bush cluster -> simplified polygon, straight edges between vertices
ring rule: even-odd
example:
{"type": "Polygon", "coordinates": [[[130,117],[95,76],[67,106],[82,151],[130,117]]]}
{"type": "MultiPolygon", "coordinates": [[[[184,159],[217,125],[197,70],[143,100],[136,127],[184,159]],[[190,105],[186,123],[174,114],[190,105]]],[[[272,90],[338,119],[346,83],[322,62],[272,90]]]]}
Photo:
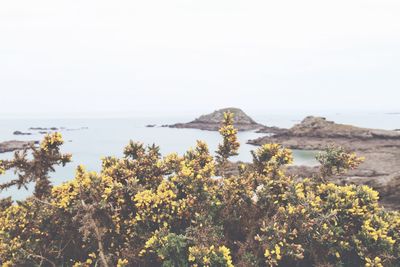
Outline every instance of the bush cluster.
{"type": "Polygon", "coordinates": [[[141,143],[131,142],[126,147],[122,158],[109,157],[103,158],[101,172],[89,172],[82,166],[77,169],[75,178],[59,186],[51,186],[48,173],[54,171],[53,166],[70,162],[70,155],[60,153],[62,142],[60,134],[48,135],[38,148],[32,147],[32,157],[27,156],[28,150],[15,153],[15,159],[0,161],[0,174],[10,170],[16,171],[17,179],[3,184],[2,189],[12,186],[25,186],[33,181],[36,185],[34,195],[15,204],[9,199],[2,199],[0,205],[0,262],[5,266],[182,266],[369,266],[400,266],[400,216],[398,212],[388,211],[379,206],[377,192],[367,186],[346,185],[341,186],[326,182],[333,170],[341,170],[358,165],[362,160],[341,150],[336,151],[332,148],[319,156],[321,163],[321,179],[298,179],[285,174],[285,166],[292,162],[292,152],[277,144],[266,144],[253,152],[253,164],[239,165],[237,174],[225,172],[228,158],[237,154],[238,144],[231,114],[226,114],[221,133],[224,139],[214,158],[205,143],[200,141],[183,155],[172,154],[162,157],[157,146],[145,146],[141,143]]]}

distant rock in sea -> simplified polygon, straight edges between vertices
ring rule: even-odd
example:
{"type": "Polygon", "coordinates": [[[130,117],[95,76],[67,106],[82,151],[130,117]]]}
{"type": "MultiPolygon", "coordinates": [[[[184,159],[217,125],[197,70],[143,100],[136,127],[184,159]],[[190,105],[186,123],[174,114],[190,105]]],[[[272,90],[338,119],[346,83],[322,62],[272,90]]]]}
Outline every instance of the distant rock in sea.
{"type": "Polygon", "coordinates": [[[53,131],[77,131],[90,129],[87,127],[73,128],[59,127],[61,128],[53,127],[48,127],[50,128],[42,127],[31,127],[28,129],[32,131],[36,131],[40,134],[47,134],[53,131]]]}
{"type": "Polygon", "coordinates": [[[32,135],[32,133],[27,132],[15,131],[14,130],[13,135],[32,135]]]}
{"type": "Polygon", "coordinates": [[[42,131],[46,131],[50,130],[52,131],[56,131],[59,129],[56,127],[45,128],[41,127],[30,127],[29,130],[42,131]]]}
{"type": "Polygon", "coordinates": [[[76,131],[87,130],[90,128],[88,127],[73,128],[68,128],[62,127],[59,129],[69,131],[76,131]]]}
{"type": "Polygon", "coordinates": [[[154,124],[149,124],[145,126],[148,128],[153,128],[157,126],[154,124]]]}
{"type": "Polygon", "coordinates": [[[179,123],[166,126],[173,128],[191,128],[203,130],[214,131],[218,131],[220,127],[224,117],[224,113],[228,111],[234,113],[234,124],[236,128],[240,131],[244,131],[255,130],[260,129],[265,127],[265,126],[256,122],[239,108],[235,108],[231,107],[232,108],[226,108],[214,111],[214,112],[209,114],[200,116],[200,117],[188,123],[179,123]]]}

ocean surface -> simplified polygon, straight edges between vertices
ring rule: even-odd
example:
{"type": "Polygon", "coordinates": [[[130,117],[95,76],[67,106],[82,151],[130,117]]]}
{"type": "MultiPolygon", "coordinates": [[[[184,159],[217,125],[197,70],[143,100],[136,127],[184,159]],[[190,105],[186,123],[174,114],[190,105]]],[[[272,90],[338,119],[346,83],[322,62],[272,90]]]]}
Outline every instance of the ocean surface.
{"type": "MultiPolygon", "coordinates": [[[[202,140],[207,142],[211,153],[215,151],[221,138],[218,132],[203,131],[194,129],[176,129],[159,127],[164,124],[172,124],[178,122],[187,122],[192,120],[193,116],[186,115],[184,116],[170,116],[122,118],[58,119],[0,119],[0,142],[11,140],[41,140],[43,136],[36,131],[29,131],[30,127],[51,128],[49,127],[66,128],[61,130],[65,143],[62,147],[62,151],[73,155],[71,163],[64,167],[57,168],[55,173],[51,174],[53,184],[59,184],[74,177],[75,170],[78,165],[84,165],[88,170],[99,171],[101,166],[101,158],[105,156],[114,156],[121,157],[124,148],[130,140],[139,141],[145,144],[155,144],[160,146],[163,155],[173,152],[182,154],[196,144],[196,140],[202,140]],[[17,136],[12,134],[16,130],[35,133],[28,136],[17,136]],[[150,124],[156,124],[151,128],[145,126],[150,124]]],[[[392,114],[380,112],[359,113],[344,114],[338,113],[312,114],[323,116],[336,122],[350,124],[363,127],[387,129],[400,129],[400,114],[392,114]]],[[[295,112],[288,114],[248,114],[258,122],[269,126],[290,127],[299,122],[308,114],[304,113],[295,112]]],[[[238,137],[241,143],[240,154],[232,160],[251,161],[250,151],[256,149],[256,147],[246,144],[247,140],[256,138],[265,135],[251,132],[239,132],[238,137]]],[[[298,151],[294,150],[295,165],[316,165],[315,152],[311,151],[298,151]]],[[[18,190],[14,188],[1,192],[0,197],[12,196],[16,200],[25,198],[32,192],[32,184],[27,190],[23,189],[18,190]]],[[[2,182],[13,177],[13,173],[9,172],[0,177],[2,182]]],[[[0,153],[0,159],[12,158],[13,153],[0,153]]]]}

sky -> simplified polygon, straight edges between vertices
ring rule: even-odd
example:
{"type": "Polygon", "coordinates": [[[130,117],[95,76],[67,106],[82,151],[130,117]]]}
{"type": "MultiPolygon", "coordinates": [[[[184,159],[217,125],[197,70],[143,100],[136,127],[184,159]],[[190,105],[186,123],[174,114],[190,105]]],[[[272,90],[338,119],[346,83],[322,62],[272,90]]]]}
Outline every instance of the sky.
{"type": "Polygon", "coordinates": [[[181,0],[121,0],[117,1],[91,0],[13,0],[0,2],[0,116],[23,115],[82,116],[82,114],[171,114],[184,112],[209,111],[228,106],[235,106],[254,112],[288,112],[292,110],[371,110],[400,111],[400,0],[337,0],[333,1],[315,0],[203,0],[199,1],[181,0]]]}

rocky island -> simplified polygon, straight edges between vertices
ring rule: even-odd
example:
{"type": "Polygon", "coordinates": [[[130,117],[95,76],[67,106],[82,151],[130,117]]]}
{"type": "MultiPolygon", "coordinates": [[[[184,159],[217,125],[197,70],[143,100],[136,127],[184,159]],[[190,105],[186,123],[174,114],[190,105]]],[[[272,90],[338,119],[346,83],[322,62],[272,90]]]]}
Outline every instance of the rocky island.
{"type": "Polygon", "coordinates": [[[32,145],[33,144],[37,144],[40,142],[36,141],[19,141],[13,140],[11,141],[1,142],[0,145],[0,153],[12,152],[17,150],[21,150],[32,145]]]}
{"type": "Polygon", "coordinates": [[[234,113],[235,117],[235,126],[239,131],[243,131],[256,130],[265,128],[265,126],[256,122],[243,111],[238,108],[226,108],[217,110],[209,114],[200,116],[200,117],[190,122],[186,123],[179,123],[171,125],[163,125],[163,127],[178,128],[190,128],[203,130],[214,131],[218,131],[221,125],[221,121],[223,120],[224,113],[228,111],[234,113]]]}
{"type": "MultiPolygon", "coordinates": [[[[321,117],[308,116],[300,123],[295,125],[291,128],[276,134],[259,138],[248,142],[249,144],[260,145],[267,143],[279,143],[291,149],[308,150],[320,150],[324,149],[331,144],[341,146],[350,151],[354,151],[360,156],[365,157],[365,161],[358,169],[351,171],[344,177],[334,177],[336,183],[345,183],[366,184],[371,186],[380,192],[384,203],[386,202],[388,206],[400,206],[400,193],[397,189],[400,185],[400,132],[396,131],[383,130],[363,128],[342,124],[338,124],[321,117]]],[[[293,174],[300,175],[305,174],[308,176],[319,171],[316,167],[294,166],[289,168],[293,174]]]]}

